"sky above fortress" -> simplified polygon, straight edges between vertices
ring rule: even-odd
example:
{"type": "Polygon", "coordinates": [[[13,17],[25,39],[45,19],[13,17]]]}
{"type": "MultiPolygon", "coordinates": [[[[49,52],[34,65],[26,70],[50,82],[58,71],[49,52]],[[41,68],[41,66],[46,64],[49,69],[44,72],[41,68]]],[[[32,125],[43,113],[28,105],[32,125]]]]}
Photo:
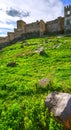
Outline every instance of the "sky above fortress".
{"type": "Polygon", "coordinates": [[[8,35],[7,34],[7,32],[12,32],[15,27],[16,29],[16,21],[21,19],[25,21],[27,23],[29,23],[34,22],[34,21],[43,19],[45,22],[48,21],[52,20],[60,16],[63,16],[64,14],[64,6],[68,5],[70,4],[71,6],[71,0],[2,0],[0,4],[0,37],[8,35]]]}

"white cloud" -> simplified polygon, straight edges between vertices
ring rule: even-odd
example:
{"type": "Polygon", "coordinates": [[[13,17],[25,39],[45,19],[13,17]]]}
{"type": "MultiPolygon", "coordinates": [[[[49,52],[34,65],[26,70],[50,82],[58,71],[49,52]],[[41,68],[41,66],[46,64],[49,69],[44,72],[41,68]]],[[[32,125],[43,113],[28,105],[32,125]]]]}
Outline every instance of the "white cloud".
{"type": "Polygon", "coordinates": [[[2,2],[0,4],[0,28],[1,32],[0,30],[0,36],[2,31],[2,35],[3,35],[4,32],[5,34],[4,29],[2,30],[2,28],[7,28],[12,29],[12,31],[15,26],[16,28],[16,24],[10,23],[12,24],[8,24],[8,21],[12,21],[15,22],[20,18],[16,17],[13,17],[9,16],[6,12],[6,10],[9,10],[11,8],[21,10],[30,12],[30,16],[21,18],[27,23],[33,22],[37,20],[43,19],[45,21],[49,21],[56,18],[60,16],[63,16],[63,10],[64,6],[63,5],[62,0],[38,0],[40,1],[36,0],[2,0],[2,2]]]}

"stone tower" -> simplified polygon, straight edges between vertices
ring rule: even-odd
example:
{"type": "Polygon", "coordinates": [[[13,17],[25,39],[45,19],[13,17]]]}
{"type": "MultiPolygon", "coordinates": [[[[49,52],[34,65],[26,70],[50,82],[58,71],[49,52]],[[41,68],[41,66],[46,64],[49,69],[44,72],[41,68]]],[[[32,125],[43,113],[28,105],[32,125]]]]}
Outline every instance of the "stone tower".
{"type": "Polygon", "coordinates": [[[71,5],[64,7],[64,32],[66,33],[70,33],[71,31],[71,5]]]}
{"type": "Polygon", "coordinates": [[[23,31],[24,34],[26,30],[26,23],[22,20],[18,20],[17,23],[17,28],[18,32],[19,30],[23,31]]]}

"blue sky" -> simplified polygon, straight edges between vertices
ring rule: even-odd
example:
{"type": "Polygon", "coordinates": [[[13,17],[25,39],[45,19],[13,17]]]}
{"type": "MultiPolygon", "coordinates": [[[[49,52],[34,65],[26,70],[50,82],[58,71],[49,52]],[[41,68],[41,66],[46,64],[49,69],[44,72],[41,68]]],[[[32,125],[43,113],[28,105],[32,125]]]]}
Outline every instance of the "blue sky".
{"type": "Polygon", "coordinates": [[[2,0],[0,4],[0,37],[8,35],[7,34],[7,32],[12,32],[15,27],[16,29],[16,21],[20,19],[24,20],[27,23],[35,22],[34,21],[43,19],[45,22],[48,21],[52,20],[60,16],[64,16],[64,6],[68,5],[70,4],[71,6],[71,0],[38,0],[40,1],[36,0],[2,0]]]}
{"type": "Polygon", "coordinates": [[[62,0],[63,4],[65,5],[69,5],[70,4],[71,6],[71,0],[62,0]]]}

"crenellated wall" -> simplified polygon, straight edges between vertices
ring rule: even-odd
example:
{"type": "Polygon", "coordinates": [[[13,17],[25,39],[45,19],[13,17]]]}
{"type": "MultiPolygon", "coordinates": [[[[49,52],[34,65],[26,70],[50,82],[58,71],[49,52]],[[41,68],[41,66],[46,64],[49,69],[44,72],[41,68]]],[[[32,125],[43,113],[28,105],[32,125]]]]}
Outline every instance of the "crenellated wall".
{"type": "Polygon", "coordinates": [[[13,32],[9,32],[7,33],[9,41],[12,41],[15,37],[15,33],[13,32]]]}
{"type": "Polygon", "coordinates": [[[39,36],[43,36],[45,34],[50,34],[54,33],[52,34],[56,33],[59,34],[57,33],[61,34],[65,32],[69,32],[70,31],[71,33],[71,5],[64,7],[64,17],[58,17],[57,19],[47,22],[46,23],[42,20],[27,24],[22,20],[18,20],[17,23],[17,28],[14,28],[14,32],[8,32],[6,37],[0,37],[0,48],[5,47],[7,45],[8,45],[12,44],[12,40],[13,41],[15,40],[16,42],[19,38],[24,37],[28,38],[32,36],[33,36],[33,37],[38,35],[39,36]]]}
{"type": "Polygon", "coordinates": [[[16,38],[20,37],[21,34],[23,34],[23,30],[21,29],[14,29],[14,38],[16,38]]]}
{"type": "Polygon", "coordinates": [[[17,23],[17,29],[22,29],[25,33],[26,22],[25,22],[22,20],[18,20],[17,23]]]}
{"type": "Polygon", "coordinates": [[[40,36],[43,35],[46,29],[45,26],[45,22],[43,20],[39,20],[41,21],[37,21],[29,24],[26,24],[26,33],[34,33],[35,31],[35,33],[39,32],[40,36]]]}
{"type": "Polygon", "coordinates": [[[46,25],[46,29],[47,33],[63,33],[64,27],[64,18],[62,17],[58,17],[58,18],[52,21],[47,22],[46,25]]]}
{"type": "Polygon", "coordinates": [[[64,17],[70,16],[71,14],[71,5],[67,6],[65,6],[64,9],[64,17]]]}
{"type": "Polygon", "coordinates": [[[8,36],[0,38],[0,43],[8,42],[9,41],[9,37],[8,36]]]}
{"type": "Polygon", "coordinates": [[[26,33],[30,33],[40,31],[40,23],[41,22],[37,21],[26,25],[26,33]]]}

